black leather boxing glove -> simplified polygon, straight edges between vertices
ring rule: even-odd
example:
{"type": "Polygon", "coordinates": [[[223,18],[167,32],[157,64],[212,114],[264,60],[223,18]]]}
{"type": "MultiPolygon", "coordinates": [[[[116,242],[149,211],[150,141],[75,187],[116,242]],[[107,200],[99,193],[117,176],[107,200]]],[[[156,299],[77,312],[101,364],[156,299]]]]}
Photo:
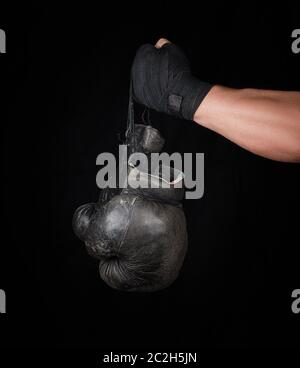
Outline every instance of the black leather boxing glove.
{"type": "Polygon", "coordinates": [[[142,45],[138,50],[133,63],[132,70],[133,94],[135,100],[140,103],[159,112],[163,112],[177,117],[192,120],[197,109],[200,104],[212,87],[212,85],[199,80],[191,74],[189,63],[183,51],[177,46],[168,42],[159,49],[149,44],[142,45]]]}
{"type": "MultiPolygon", "coordinates": [[[[183,263],[187,247],[187,234],[185,216],[180,203],[183,197],[184,188],[136,188],[131,187],[137,176],[131,174],[137,169],[129,166],[128,187],[118,191],[108,190],[103,191],[98,203],[83,205],[76,210],[73,217],[73,225],[74,231],[79,238],[85,242],[88,253],[100,261],[99,270],[101,278],[110,286],[118,290],[135,291],[153,291],[162,289],[168,286],[176,279],[183,263]]],[[[134,138],[137,142],[137,147],[140,152],[149,153],[162,149],[164,141],[159,132],[154,128],[136,124],[134,138]]],[[[138,177],[162,182],[162,178],[143,172],[138,177]]]]}
{"type": "MultiPolygon", "coordinates": [[[[99,203],[95,205],[96,211],[92,213],[87,224],[84,240],[89,254],[100,260],[99,269],[101,278],[110,286],[118,290],[133,291],[153,291],[162,289],[170,285],[177,277],[182,265],[186,251],[187,243],[187,238],[185,217],[181,208],[160,201],[150,200],[128,192],[116,196],[106,203],[99,203]]],[[[73,225],[76,231],[76,225],[81,222],[80,208],[74,215],[73,225]]]]}

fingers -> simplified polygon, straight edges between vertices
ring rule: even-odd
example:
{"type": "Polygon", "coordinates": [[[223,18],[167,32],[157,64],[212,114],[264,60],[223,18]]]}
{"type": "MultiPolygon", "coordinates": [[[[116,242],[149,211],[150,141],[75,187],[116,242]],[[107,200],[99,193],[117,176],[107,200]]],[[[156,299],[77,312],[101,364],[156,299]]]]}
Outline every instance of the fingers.
{"type": "Polygon", "coordinates": [[[161,38],[156,42],[155,47],[158,49],[162,48],[164,45],[172,43],[167,39],[163,38],[161,38]]]}
{"type": "Polygon", "coordinates": [[[160,38],[156,43],[154,46],[154,50],[158,52],[161,55],[167,53],[174,63],[176,59],[178,64],[181,68],[184,64],[189,70],[189,64],[188,59],[187,59],[185,54],[181,48],[167,39],[165,38],[160,38]]]}
{"type": "Polygon", "coordinates": [[[154,46],[151,44],[145,44],[141,46],[138,50],[137,54],[140,55],[144,55],[148,53],[153,53],[154,49],[156,51],[166,46],[167,45],[172,45],[172,44],[169,40],[164,38],[160,38],[156,43],[154,46]]]}

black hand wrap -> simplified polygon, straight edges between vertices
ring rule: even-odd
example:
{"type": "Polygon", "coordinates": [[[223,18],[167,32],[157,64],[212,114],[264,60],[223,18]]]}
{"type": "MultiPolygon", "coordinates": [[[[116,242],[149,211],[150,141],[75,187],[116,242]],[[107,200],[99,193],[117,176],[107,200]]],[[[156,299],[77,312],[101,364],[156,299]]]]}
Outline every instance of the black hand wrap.
{"type": "Polygon", "coordinates": [[[158,49],[152,45],[146,44],[139,48],[135,57],[132,68],[133,94],[136,101],[159,112],[163,112],[177,117],[192,120],[197,109],[200,104],[212,87],[212,85],[201,81],[194,77],[191,72],[188,60],[182,50],[174,44],[169,43],[158,49]]]}

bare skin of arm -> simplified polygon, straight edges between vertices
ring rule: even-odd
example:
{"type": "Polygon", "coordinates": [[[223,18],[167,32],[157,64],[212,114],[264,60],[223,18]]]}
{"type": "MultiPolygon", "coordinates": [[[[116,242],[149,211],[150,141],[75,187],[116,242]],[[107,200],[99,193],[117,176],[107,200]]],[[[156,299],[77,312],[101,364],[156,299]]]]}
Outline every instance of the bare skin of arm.
{"type": "MultiPolygon", "coordinates": [[[[210,91],[197,110],[194,116],[194,121],[199,124],[224,136],[238,145],[255,154],[274,160],[286,162],[300,162],[300,92],[295,92],[249,89],[234,89],[216,85],[210,91]]],[[[169,42],[167,39],[160,39],[155,46],[158,48],[169,42]]]]}
{"type": "Polygon", "coordinates": [[[300,162],[300,92],[293,92],[247,89],[233,89],[220,86],[215,86],[211,90],[197,110],[194,116],[195,122],[220,134],[242,147],[258,155],[274,160],[288,162],[300,162]]]}

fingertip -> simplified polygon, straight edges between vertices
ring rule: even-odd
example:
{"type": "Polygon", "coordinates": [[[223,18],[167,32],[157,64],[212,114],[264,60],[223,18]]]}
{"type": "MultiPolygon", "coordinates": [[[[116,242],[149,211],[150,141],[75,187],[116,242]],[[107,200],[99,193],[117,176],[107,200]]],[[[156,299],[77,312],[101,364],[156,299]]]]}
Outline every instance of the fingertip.
{"type": "Polygon", "coordinates": [[[156,43],[155,46],[158,50],[159,49],[165,46],[166,45],[171,44],[171,43],[168,39],[164,38],[160,38],[156,43]]]}

